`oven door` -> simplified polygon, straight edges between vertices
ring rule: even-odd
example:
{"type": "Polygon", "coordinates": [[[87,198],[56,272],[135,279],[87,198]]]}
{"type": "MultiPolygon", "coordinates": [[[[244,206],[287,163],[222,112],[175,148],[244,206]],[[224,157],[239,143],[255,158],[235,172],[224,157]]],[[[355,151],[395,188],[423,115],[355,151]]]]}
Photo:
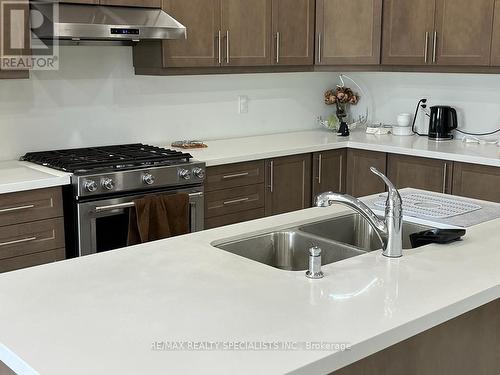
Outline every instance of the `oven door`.
{"type": "MultiPolygon", "coordinates": [[[[127,246],[127,242],[129,219],[129,209],[134,206],[134,200],[144,197],[147,194],[141,194],[129,196],[110,198],[87,202],[77,203],[78,256],[88,255],[120,248],[127,246]]],[[[185,193],[189,194],[190,200],[190,231],[193,232],[203,230],[204,220],[204,195],[202,187],[193,188],[170,191],[157,192],[154,194],[170,194],[185,193]]]]}

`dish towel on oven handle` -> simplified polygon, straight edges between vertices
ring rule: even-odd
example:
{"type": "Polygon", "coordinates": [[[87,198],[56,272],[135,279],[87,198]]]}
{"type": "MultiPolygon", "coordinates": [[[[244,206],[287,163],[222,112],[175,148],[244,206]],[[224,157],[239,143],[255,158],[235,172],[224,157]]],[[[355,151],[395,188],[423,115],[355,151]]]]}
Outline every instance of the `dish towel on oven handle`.
{"type": "Polygon", "coordinates": [[[139,244],[189,233],[189,194],[174,194],[150,195],[134,201],[134,205],[129,212],[128,246],[139,244]]]}

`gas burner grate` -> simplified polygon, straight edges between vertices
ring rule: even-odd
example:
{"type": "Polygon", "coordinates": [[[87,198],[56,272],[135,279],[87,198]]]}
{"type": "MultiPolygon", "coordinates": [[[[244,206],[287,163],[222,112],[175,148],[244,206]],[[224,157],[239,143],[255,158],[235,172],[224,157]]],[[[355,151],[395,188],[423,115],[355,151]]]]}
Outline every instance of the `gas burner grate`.
{"type": "Polygon", "coordinates": [[[83,173],[101,171],[108,171],[123,170],[173,165],[188,162],[193,157],[188,153],[142,144],[129,144],[125,145],[120,145],[73,149],[28,153],[20,159],[67,172],[76,173],[83,173]]]}

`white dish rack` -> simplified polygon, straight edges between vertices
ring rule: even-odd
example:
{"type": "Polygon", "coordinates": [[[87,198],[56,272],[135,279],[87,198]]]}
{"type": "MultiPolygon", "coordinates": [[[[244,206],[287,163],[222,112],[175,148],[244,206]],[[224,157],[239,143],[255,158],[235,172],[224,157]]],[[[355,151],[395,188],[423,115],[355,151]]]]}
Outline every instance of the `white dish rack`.
{"type": "MultiPolygon", "coordinates": [[[[444,197],[436,194],[426,193],[402,193],[403,207],[403,214],[405,215],[423,219],[445,219],[473,212],[481,209],[482,207],[476,204],[458,199],[444,197]]],[[[374,205],[378,207],[385,208],[385,201],[388,194],[379,195],[381,199],[374,202],[374,205]]]]}

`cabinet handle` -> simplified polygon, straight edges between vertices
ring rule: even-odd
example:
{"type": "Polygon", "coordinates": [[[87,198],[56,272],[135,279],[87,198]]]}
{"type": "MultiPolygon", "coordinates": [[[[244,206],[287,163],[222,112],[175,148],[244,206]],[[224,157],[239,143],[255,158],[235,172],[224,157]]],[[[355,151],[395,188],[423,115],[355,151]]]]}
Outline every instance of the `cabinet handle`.
{"type": "Polygon", "coordinates": [[[320,32],[318,35],[318,63],[321,63],[322,57],[322,50],[321,52],[322,45],[321,47],[322,41],[322,35],[320,32]]]}
{"type": "Polygon", "coordinates": [[[241,172],[243,173],[239,173],[227,175],[225,175],[221,178],[223,179],[231,179],[240,177],[244,177],[249,175],[249,172],[241,172]]]}
{"type": "Polygon", "coordinates": [[[343,157],[341,154],[340,159],[339,177],[339,193],[343,192],[342,191],[342,186],[343,168],[343,157]]]}
{"type": "Polygon", "coordinates": [[[245,198],[237,199],[228,201],[224,201],[223,204],[224,206],[229,205],[237,204],[246,202],[250,200],[251,199],[247,197],[245,198]]]}
{"type": "Polygon", "coordinates": [[[443,173],[443,184],[442,193],[444,194],[446,193],[447,183],[448,165],[447,163],[444,164],[443,173]]]}
{"type": "Polygon", "coordinates": [[[227,52],[226,59],[226,63],[229,64],[230,64],[230,40],[229,42],[230,37],[229,30],[227,30],[226,33],[226,54],[227,52]]]}
{"type": "Polygon", "coordinates": [[[321,184],[322,176],[322,154],[320,153],[318,157],[318,184],[321,184]]]}
{"type": "Polygon", "coordinates": [[[222,51],[221,42],[222,34],[220,29],[218,32],[218,64],[221,65],[222,63],[222,51]]]}
{"type": "Polygon", "coordinates": [[[270,186],[270,192],[273,193],[274,189],[274,162],[272,161],[270,161],[270,183],[269,188],[270,186]]]}
{"type": "Polygon", "coordinates": [[[21,206],[8,208],[4,209],[0,209],[0,214],[2,213],[6,213],[10,212],[17,211],[34,208],[35,207],[34,204],[29,204],[31,205],[27,205],[21,206]]]}
{"type": "Polygon", "coordinates": [[[276,64],[279,64],[280,60],[280,32],[277,32],[276,35],[276,64]]]}
{"type": "Polygon", "coordinates": [[[429,39],[429,32],[426,32],[425,35],[425,39],[424,56],[424,61],[426,65],[428,62],[428,57],[429,39]]]}
{"type": "Polygon", "coordinates": [[[435,63],[436,63],[437,59],[437,40],[438,34],[437,36],[437,31],[434,31],[433,44],[433,53],[432,62],[435,63]]]}
{"type": "Polygon", "coordinates": [[[12,245],[29,242],[33,241],[37,239],[38,238],[34,236],[32,237],[24,238],[22,239],[5,242],[0,243],[0,247],[3,246],[7,246],[12,245]]]}

